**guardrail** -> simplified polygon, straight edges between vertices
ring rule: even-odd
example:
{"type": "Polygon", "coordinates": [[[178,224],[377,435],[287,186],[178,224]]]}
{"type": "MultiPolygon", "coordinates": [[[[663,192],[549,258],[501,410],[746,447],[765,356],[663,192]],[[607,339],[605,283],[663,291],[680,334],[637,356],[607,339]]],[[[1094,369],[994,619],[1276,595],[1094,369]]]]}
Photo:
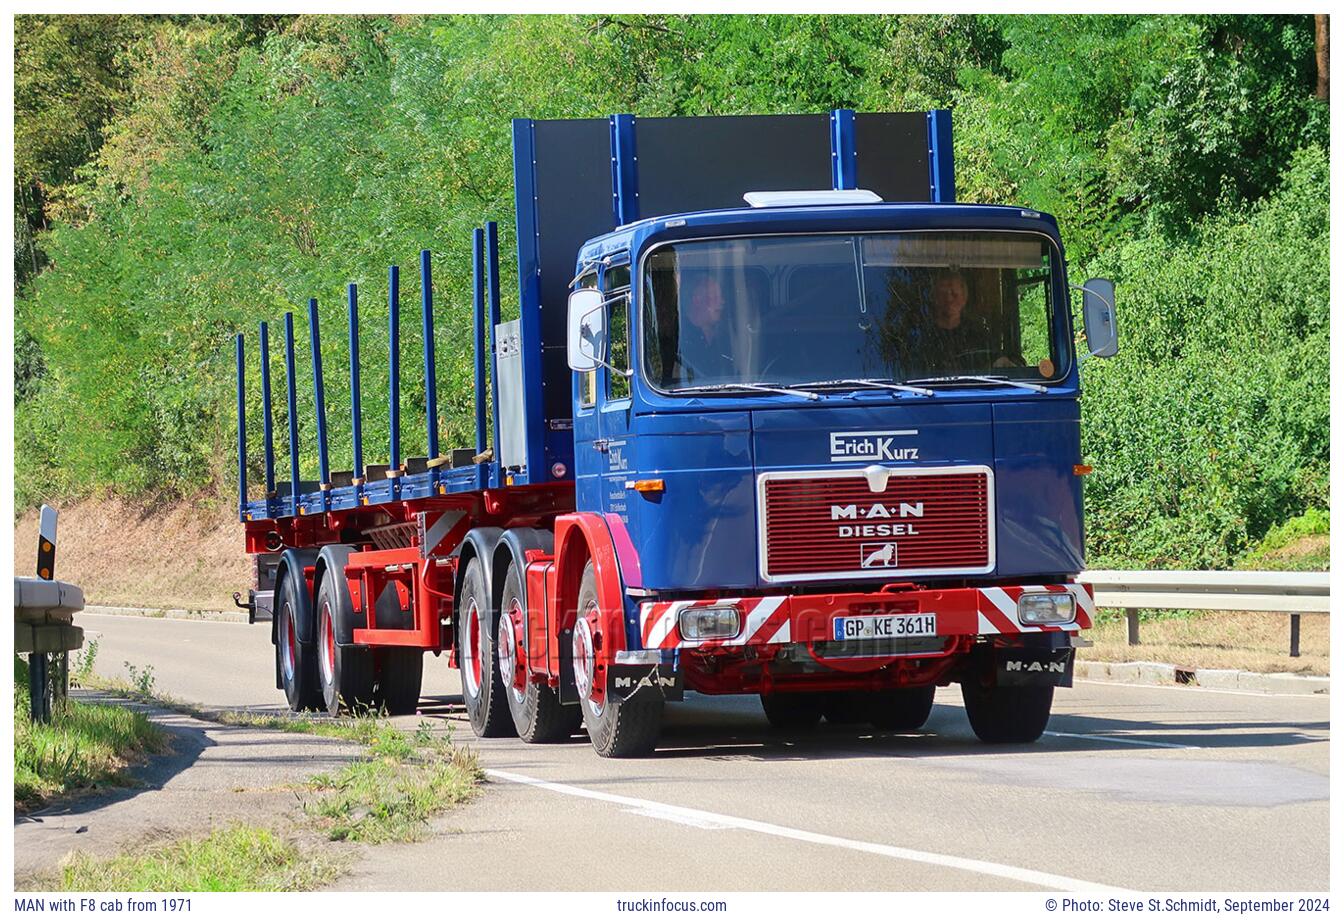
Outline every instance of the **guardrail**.
{"type": "Polygon", "coordinates": [[[37,565],[37,577],[14,577],[15,651],[28,656],[31,714],[34,721],[50,722],[56,701],[65,696],[68,688],[68,653],[83,646],[83,629],[73,624],[73,615],[84,607],[83,591],[77,586],[54,579],[57,513],[53,508],[43,505],[40,513],[37,565]]]}
{"type": "Polygon", "coordinates": [[[1078,580],[1093,586],[1097,607],[1125,609],[1128,626],[1129,645],[1139,645],[1139,610],[1144,609],[1178,609],[1275,612],[1290,614],[1290,657],[1300,657],[1300,621],[1303,614],[1329,614],[1330,572],[1200,571],[1131,571],[1097,570],[1082,573],[1078,580]]]}

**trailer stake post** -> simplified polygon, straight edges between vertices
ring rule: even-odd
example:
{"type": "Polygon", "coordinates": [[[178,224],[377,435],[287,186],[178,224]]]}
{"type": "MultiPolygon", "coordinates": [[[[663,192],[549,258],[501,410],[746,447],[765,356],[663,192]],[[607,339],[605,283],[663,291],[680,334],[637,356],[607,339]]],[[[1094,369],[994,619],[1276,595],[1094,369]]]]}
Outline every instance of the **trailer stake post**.
{"type": "Polygon", "coordinates": [[[350,370],[353,464],[352,481],[358,494],[363,484],[364,474],[362,452],[362,432],[359,345],[357,307],[357,285],[353,282],[348,284],[348,319],[350,370]]]}
{"type": "MultiPolygon", "coordinates": [[[[501,320],[499,266],[498,233],[497,223],[489,220],[486,224],[486,269],[489,315],[490,350],[491,354],[490,369],[492,413],[493,419],[493,441],[497,461],[500,448],[499,396],[498,390],[497,341],[497,328],[501,320]]],[[[502,467],[496,464],[495,468],[501,471],[498,476],[502,478],[502,467]]]]}
{"type": "Polygon", "coordinates": [[[329,509],[330,490],[330,477],[325,410],[324,390],[321,360],[318,309],[318,304],[316,298],[310,298],[308,306],[310,338],[315,399],[315,411],[317,423],[319,472],[319,488],[322,493],[322,502],[324,511],[329,509]]]}
{"type": "Polygon", "coordinates": [[[295,350],[293,312],[286,312],[285,317],[285,347],[288,425],[288,445],[290,458],[292,515],[297,516],[300,512],[300,492],[298,446],[297,407],[295,373],[295,350]]]}
{"type": "Polygon", "coordinates": [[[235,336],[236,354],[237,386],[237,438],[239,493],[239,520],[246,520],[247,493],[246,454],[245,395],[244,340],[242,333],[235,336]]]}
{"type": "Polygon", "coordinates": [[[390,448],[389,455],[389,476],[395,479],[401,467],[399,428],[400,420],[399,401],[399,267],[394,265],[389,267],[389,372],[390,376],[389,397],[390,448]]]}
{"type": "Polygon", "coordinates": [[[272,512],[271,504],[274,498],[276,489],[275,482],[273,435],[273,427],[269,354],[268,324],[263,321],[259,327],[262,399],[266,515],[270,516],[272,512]]]}
{"type": "MultiPolygon", "coordinates": [[[[420,252],[420,262],[422,301],[422,317],[427,433],[427,460],[432,463],[439,455],[435,361],[435,351],[433,338],[431,258],[430,250],[425,249],[420,252]]],[[[431,483],[438,477],[435,467],[430,466],[431,483]]]]}
{"type": "MultiPolygon", "coordinates": [[[[475,417],[475,448],[477,457],[484,455],[487,445],[486,347],[485,329],[486,317],[485,278],[483,269],[484,247],[484,231],[479,227],[473,230],[472,252],[474,358],[475,417]]],[[[486,488],[487,467],[483,461],[477,464],[477,481],[480,488],[486,488]]]]}

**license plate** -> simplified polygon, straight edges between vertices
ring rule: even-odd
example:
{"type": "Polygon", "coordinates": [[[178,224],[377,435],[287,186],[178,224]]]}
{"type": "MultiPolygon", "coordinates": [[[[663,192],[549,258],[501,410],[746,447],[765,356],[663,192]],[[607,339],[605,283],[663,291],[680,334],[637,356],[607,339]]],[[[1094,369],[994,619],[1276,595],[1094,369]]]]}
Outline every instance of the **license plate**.
{"type": "Polygon", "coordinates": [[[935,614],[838,617],[832,621],[835,641],[861,639],[877,639],[937,636],[935,614]]]}

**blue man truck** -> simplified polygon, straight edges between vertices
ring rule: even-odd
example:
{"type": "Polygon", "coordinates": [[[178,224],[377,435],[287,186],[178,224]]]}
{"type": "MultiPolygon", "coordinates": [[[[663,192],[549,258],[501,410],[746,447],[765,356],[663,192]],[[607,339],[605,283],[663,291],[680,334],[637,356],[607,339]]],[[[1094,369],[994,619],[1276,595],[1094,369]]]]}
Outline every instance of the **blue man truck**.
{"type": "Polygon", "coordinates": [[[292,708],[416,710],[426,652],[445,653],[460,672],[464,708],[475,733],[542,744],[585,732],[601,756],[640,756],[655,750],[665,706],[696,694],[757,694],[772,726],[799,731],[826,719],[910,732],[928,720],[936,686],[959,683],[972,729],[985,742],[1033,742],[1047,725],[1055,687],[1071,685],[1074,651],[1095,614],[1091,589],[1076,580],[1083,567],[1079,363],[1116,352],[1113,286],[1101,278],[1070,286],[1056,221],[1030,209],[955,203],[949,111],[872,114],[841,110],[819,115],[517,120],[513,124],[519,290],[517,319],[502,321],[496,225],[474,231],[475,445],[440,452],[429,251],[420,253],[427,457],[400,456],[399,270],[389,270],[391,437],[387,464],[363,462],[357,290],[349,285],[351,469],[331,470],[316,301],[308,303],[317,434],[316,481],[300,479],[293,314],[284,317],[289,481],[276,481],[268,329],[260,326],[262,496],[249,495],[245,339],[237,336],[240,517],[257,575],[245,607],[272,626],[276,680],[292,708]],[[1087,347],[1076,351],[1071,289],[1080,290],[1087,347]]]}

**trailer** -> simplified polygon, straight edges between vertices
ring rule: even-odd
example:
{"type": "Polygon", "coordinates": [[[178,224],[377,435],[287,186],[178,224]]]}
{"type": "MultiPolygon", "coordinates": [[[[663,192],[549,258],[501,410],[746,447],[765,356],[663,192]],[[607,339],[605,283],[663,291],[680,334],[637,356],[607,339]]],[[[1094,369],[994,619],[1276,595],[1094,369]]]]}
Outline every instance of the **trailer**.
{"type": "Polygon", "coordinates": [[[398,268],[389,270],[390,434],[386,464],[365,464],[362,441],[357,288],[348,287],[352,456],[348,471],[330,468],[316,301],[308,303],[319,479],[300,480],[293,314],[283,317],[288,481],[277,481],[267,324],[259,326],[263,495],[249,492],[245,337],[236,337],[240,515],[256,575],[247,603],[253,619],[271,622],[276,684],[294,709],[415,711],[427,652],[449,655],[474,733],[552,743],[585,731],[600,756],[639,756],[655,750],[665,705],[695,694],[757,694],[772,726],[801,731],[825,719],[909,732],[928,720],[935,687],[959,682],[972,728],[984,742],[1030,742],[1045,730],[1056,686],[1071,686],[1074,653],[1095,612],[1083,571],[1079,364],[1116,352],[1113,286],[1095,278],[1080,288],[1088,349],[1077,355],[1066,261],[1054,218],[1028,209],[955,203],[950,112],[862,113],[838,109],[827,114],[513,121],[519,318],[502,322],[497,225],[473,233],[475,444],[440,450],[429,251],[421,253],[427,457],[401,456],[398,268]]]}

